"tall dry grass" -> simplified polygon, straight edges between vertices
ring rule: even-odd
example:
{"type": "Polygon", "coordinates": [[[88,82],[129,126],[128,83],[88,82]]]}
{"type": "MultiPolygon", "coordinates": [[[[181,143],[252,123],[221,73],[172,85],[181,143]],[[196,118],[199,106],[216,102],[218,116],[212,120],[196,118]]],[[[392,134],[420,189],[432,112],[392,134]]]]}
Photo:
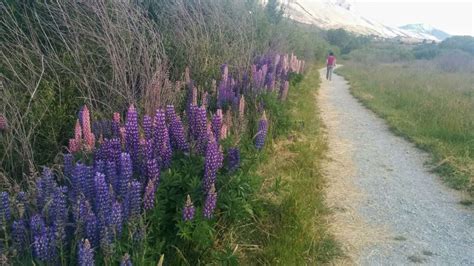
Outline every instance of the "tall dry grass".
{"type": "Polygon", "coordinates": [[[20,180],[34,174],[40,165],[49,164],[57,159],[57,155],[65,145],[76,118],[70,112],[87,103],[95,117],[115,111],[124,112],[123,107],[133,102],[150,113],[158,106],[182,101],[184,87],[182,74],[188,65],[194,83],[201,94],[212,89],[213,79],[219,79],[219,64],[227,63],[234,76],[238,77],[250,64],[255,55],[271,50],[291,51],[310,60],[322,54],[328,45],[314,29],[284,19],[276,24],[269,18],[259,0],[241,1],[186,0],[170,1],[163,0],[123,1],[21,1],[7,0],[0,3],[0,36],[0,70],[4,87],[0,92],[0,110],[9,121],[10,130],[3,134],[0,143],[0,172],[9,179],[20,180]]]}
{"type": "Polygon", "coordinates": [[[16,180],[29,176],[36,172],[36,166],[51,162],[64,144],[67,133],[74,122],[74,117],[70,115],[70,111],[85,103],[95,109],[109,112],[127,104],[138,101],[144,88],[149,84],[154,74],[165,58],[160,35],[152,22],[147,19],[144,13],[129,3],[118,1],[55,1],[51,2],[7,2],[0,5],[1,18],[0,67],[3,78],[3,88],[0,92],[1,111],[9,119],[9,131],[5,133],[1,142],[1,172],[7,173],[16,180]]]}

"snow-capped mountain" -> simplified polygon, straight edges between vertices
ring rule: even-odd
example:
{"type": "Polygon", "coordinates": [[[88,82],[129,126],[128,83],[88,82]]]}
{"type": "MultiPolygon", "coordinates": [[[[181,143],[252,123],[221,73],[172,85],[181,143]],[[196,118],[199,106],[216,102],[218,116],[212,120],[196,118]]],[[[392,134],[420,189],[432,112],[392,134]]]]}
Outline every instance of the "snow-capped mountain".
{"type": "Polygon", "coordinates": [[[409,24],[407,25],[401,26],[400,28],[404,30],[419,34],[426,34],[431,35],[442,41],[443,40],[450,37],[451,35],[445,32],[426,24],[409,24]]]}
{"type": "Polygon", "coordinates": [[[354,33],[365,35],[371,35],[386,38],[399,38],[407,42],[419,42],[424,40],[435,41],[443,40],[425,31],[412,31],[389,26],[361,16],[351,9],[350,2],[343,0],[281,0],[284,6],[288,17],[302,23],[312,24],[324,29],[333,29],[342,28],[354,33]]]}

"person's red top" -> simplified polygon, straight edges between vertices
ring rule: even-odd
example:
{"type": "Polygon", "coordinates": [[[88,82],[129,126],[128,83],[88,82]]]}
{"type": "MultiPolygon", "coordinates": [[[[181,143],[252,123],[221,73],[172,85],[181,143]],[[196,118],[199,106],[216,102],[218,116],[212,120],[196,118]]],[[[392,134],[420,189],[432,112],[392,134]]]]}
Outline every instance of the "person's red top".
{"type": "Polygon", "coordinates": [[[336,61],[336,60],[335,56],[331,55],[329,57],[328,55],[327,61],[327,65],[334,66],[336,61]]]}

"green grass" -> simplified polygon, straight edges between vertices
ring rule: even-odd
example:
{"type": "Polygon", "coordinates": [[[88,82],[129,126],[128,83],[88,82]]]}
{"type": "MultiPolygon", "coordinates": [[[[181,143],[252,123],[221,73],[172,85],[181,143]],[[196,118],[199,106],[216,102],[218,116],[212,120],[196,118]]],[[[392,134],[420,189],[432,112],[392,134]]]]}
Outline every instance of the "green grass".
{"type": "Polygon", "coordinates": [[[394,132],[408,138],[420,147],[433,155],[433,169],[440,173],[448,185],[454,188],[470,191],[471,196],[474,192],[474,116],[474,78],[471,74],[459,72],[449,73],[432,68],[426,63],[412,61],[405,64],[362,64],[350,62],[337,71],[347,78],[351,84],[351,92],[364,104],[386,120],[394,132]]]}
{"type": "Polygon", "coordinates": [[[265,162],[256,171],[264,180],[258,200],[262,201],[264,207],[257,217],[255,225],[257,229],[251,236],[260,248],[246,253],[243,262],[264,264],[293,265],[312,265],[330,262],[334,258],[341,254],[338,244],[328,232],[326,217],[328,211],[324,204],[323,195],[324,180],[321,173],[320,163],[326,149],[326,144],[322,137],[320,130],[321,125],[314,96],[319,83],[319,76],[317,70],[314,66],[308,72],[302,82],[291,87],[288,105],[290,109],[289,118],[292,121],[289,132],[276,140],[267,151],[268,155],[265,162]]]}

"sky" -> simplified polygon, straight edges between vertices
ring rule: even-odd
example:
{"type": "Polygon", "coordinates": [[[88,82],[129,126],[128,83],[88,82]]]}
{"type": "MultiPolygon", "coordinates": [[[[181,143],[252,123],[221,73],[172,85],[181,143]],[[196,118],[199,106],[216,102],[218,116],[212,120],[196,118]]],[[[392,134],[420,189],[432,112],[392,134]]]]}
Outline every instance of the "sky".
{"type": "Polygon", "coordinates": [[[400,26],[408,24],[422,23],[427,24],[444,31],[452,35],[469,35],[474,36],[474,0],[430,0],[365,0],[351,0],[351,9],[363,16],[391,26],[400,26]]]}

